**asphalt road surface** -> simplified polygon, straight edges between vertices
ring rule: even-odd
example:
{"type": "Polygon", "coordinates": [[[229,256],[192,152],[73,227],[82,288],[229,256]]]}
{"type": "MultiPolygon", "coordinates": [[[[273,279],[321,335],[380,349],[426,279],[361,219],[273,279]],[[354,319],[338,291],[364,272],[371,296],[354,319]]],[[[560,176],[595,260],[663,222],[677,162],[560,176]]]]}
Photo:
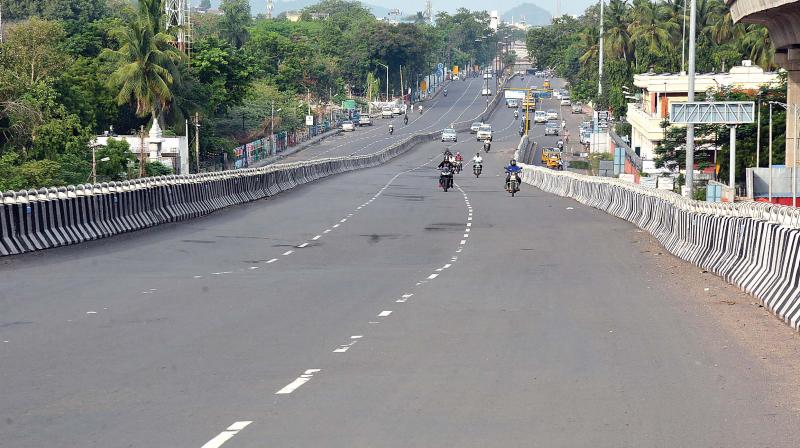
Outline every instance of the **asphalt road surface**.
{"type": "MultiPolygon", "coordinates": [[[[516,148],[518,123],[504,107],[491,120],[497,136],[478,179],[467,169],[455,179],[459,188],[444,193],[437,186],[437,165],[446,146],[469,157],[482,146],[466,133],[454,144],[431,142],[380,167],[334,176],[269,199],[222,211],[203,218],[81,245],[1,260],[0,279],[0,446],[13,448],[236,447],[791,447],[800,440],[795,387],[781,371],[766,368],[761,356],[713,323],[712,313],[686,304],[698,299],[654,273],[657,268],[634,242],[642,236],[632,225],[570,200],[551,196],[527,186],[513,199],[503,189],[502,167],[516,148]]],[[[477,80],[456,86],[424,118],[440,112],[445,122],[482,101],[477,80]]],[[[303,155],[379,149],[387,135],[360,129],[344,139],[372,136],[345,149],[327,142],[303,155]]],[[[767,316],[758,336],[792,331],[767,316]]],[[[439,122],[415,122],[414,126],[445,127],[439,122]]]]}

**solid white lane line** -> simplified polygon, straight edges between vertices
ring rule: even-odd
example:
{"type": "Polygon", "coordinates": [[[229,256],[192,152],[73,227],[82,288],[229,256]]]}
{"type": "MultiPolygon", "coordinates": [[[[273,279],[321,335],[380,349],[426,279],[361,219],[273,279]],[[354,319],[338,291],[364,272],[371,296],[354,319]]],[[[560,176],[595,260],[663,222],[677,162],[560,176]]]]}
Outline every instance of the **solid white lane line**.
{"type": "Polygon", "coordinates": [[[304,248],[308,246],[308,245],[307,241],[306,243],[303,243],[296,247],[300,248],[304,248]]]}
{"type": "Polygon", "coordinates": [[[312,240],[316,240],[320,239],[322,235],[316,235],[316,236],[312,238],[312,240]]]}
{"type": "Polygon", "coordinates": [[[307,369],[305,373],[301,375],[293,381],[275,393],[278,394],[290,394],[298,388],[310,380],[313,376],[313,374],[318,372],[322,369],[307,369]]]}
{"type": "Polygon", "coordinates": [[[386,310],[379,313],[378,317],[388,317],[392,312],[393,311],[388,311],[386,310]]]}
{"type": "Polygon", "coordinates": [[[289,250],[285,252],[281,255],[286,256],[290,255],[294,252],[293,250],[289,250]]]}
{"type": "Polygon", "coordinates": [[[269,264],[273,263],[279,260],[276,258],[274,258],[269,260],[265,263],[269,264]]]}
{"type": "Polygon", "coordinates": [[[208,442],[201,447],[203,448],[218,448],[234,436],[243,429],[252,423],[252,421],[238,421],[229,426],[226,430],[222,432],[208,442]]]}

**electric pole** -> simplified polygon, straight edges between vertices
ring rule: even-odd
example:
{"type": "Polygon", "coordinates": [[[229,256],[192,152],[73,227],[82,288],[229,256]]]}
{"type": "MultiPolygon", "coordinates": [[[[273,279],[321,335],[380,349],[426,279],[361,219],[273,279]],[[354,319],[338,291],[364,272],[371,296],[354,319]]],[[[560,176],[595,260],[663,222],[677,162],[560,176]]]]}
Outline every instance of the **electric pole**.
{"type": "MultiPolygon", "coordinates": [[[[688,64],[688,102],[693,102],[695,95],[695,49],[696,27],[696,0],[691,0],[690,9],[689,43],[688,64]]],[[[687,195],[691,200],[693,197],[693,179],[694,157],[694,140],[695,136],[693,123],[687,124],[686,143],[686,169],[685,182],[687,189],[687,195]]]]}

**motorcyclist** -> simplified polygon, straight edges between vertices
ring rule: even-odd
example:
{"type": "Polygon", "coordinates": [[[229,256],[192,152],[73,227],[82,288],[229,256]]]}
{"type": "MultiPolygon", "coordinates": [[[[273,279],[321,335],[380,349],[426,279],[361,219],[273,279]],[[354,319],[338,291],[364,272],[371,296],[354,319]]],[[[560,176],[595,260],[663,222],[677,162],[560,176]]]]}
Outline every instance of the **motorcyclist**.
{"type": "Polygon", "coordinates": [[[389,124],[389,131],[390,135],[392,135],[394,131],[394,128],[393,124],[389,124]]]}
{"type": "Polygon", "coordinates": [[[483,147],[486,152],[488,152],[490,150],[491,146],[491,143],[488,139],[486,142],[485,140],[483,147]]]}
{"type": "Polygon", "coordinates": [[[452,182],[454,167],[449,157],[445,156],[444,160],[438,165],[438,169],[439,169],[441,173],[439,183],[440,183],[440,187],[444,187],[444,182],[448,182],[448,185],[451,186],[452,182]]]}
{"type": "Polygon", "coordinates": [[[408,123],[408,115],[404,115],[404,124],[407,125],[408,123]]]}
{"type": "Polygon", "coordinates": [[[456,163],[461,162],[463,162],[463,158],[461,154],[457,150],[456,156],[455,154],[455,159],[456,163]]]}
{"type": "Polygon", "coordinates": [[[511,174],[515,176],[517,187],[517,191],[519,191],[519,186],[521,183],[521,179],[519,173],[522,169],[517,164],[516,159],[511,159],[509,165],[505,167],[505,171],[507,174],[505,181],[505,188],[508,189],[511,174]]]}
{"type": "Polygon", "coordinates": [[[446,87],[443,91],[444,96],[446,97],[448,92],[446,87]]]}
{"type": "Polygon", "coordinates": [[[422,114],[423,112],[423,106],[420,104],[418,107],[419,113],[422,114]]]}
{"type": "Polygon", "coordinates": [[[514,116],[515,120],[518,119],[519,113],[519,111],[517,110],[514,111],[514,116]]]}
{"type": "Polygon", "coordinates": [[[483,160],[479,152],[471,159],[473,165],[482,165],[483,160]]]}
{"type": "Polygon", "coordinates": [[[449,149],[446,149],[444,153],[443,152],[444,160],[445,160],[452,164],[455,162],[453,155],[449,149]]]}

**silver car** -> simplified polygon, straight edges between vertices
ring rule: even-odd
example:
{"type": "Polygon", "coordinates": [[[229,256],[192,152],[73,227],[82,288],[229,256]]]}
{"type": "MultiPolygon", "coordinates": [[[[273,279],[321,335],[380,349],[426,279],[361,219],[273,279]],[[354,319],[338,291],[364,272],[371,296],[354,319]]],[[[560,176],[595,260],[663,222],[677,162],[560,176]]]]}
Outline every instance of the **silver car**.
{"type": "Polygon", "coordinates": [[[477,133],[479,129],[483,124],[482,122],[473,122],[470,128],[470,132],[473,133],[477,133]]]}
{"type": "Polygon", "coordinates": [[[455,130],[450,128],[442,130],[441,141],[443,142],[448,141],[457,142],[457,134],[455,130]]]}
{"type": "Polygon", "coordinates": [[[558,136],[560,131],[559,126],[557,123],[553,122],[548,122],[545,127],[544,134],[545,136],[550,135],[558,136]]]}

